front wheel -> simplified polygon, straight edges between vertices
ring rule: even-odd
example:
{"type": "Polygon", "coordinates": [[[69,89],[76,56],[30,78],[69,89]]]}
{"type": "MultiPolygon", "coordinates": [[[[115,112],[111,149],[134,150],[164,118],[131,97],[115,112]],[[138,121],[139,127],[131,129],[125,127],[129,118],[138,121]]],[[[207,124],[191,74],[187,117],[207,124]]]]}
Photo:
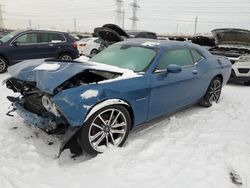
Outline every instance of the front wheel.
{"type": "Polygon", "coordinates": [[[211,107],[214,102],[217,103],[220,97],[222,88],[222,82],[221,78],[217,77],[213,78],[208,88],[206,93],[200,102],[200,106],[201,105],[205,107],[211,107]]]}
{"type": "Polygon", "coordinates": [[[83,149],[88,153],[92,155],[96,155],[96,154],[105,152],[111,145],[118,147],[118,146],[122,146],[125,142],[128,136],[131,126],[131,120],[130,115],[126,108],[122,106],[118,105],[111,105],[99,110],[90,117],[86,122],[81,131],[80,136],[80,143],[83,149]]]}

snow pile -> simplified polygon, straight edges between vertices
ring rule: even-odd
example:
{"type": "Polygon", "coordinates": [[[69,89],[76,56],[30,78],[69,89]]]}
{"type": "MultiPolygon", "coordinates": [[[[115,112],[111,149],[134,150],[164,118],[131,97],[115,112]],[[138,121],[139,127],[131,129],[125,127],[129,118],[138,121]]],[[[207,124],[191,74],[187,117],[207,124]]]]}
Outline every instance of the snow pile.
{"type": "Polygon", "coordinates": [[[36,70],[55,70],[59,69],[60,65],[57,63],[44,63],[40,65],[33,69],[36,70]]]}
{"type": "MultiPolygon", "coordinates": [[[[230,173],[236,171],[243,183],[242,187],[246,188],[250,181],[250,115],[250,91],[249,87],[233,85],[228,85],[223,88],[222,97],[219,103],[210,108],[195,106],[177,113],[168,118],[163,118],[143,126],[132,131],[125,146],[121,148],[112,148],[106,153],[91,159],[87,154],[73,160],[68,150],[62,153],[60,160],[56,158],[59,149],[60,143],[58,138],[46,134],[37,128],[28,126],[17,115],[10,117],[5,115],[8,109],[9,103],[5,98],[13,93],[0,85],[0,99],[1,103],[0,116],[1,120],[0,133],[0,187],[7,188],[74,188],[86,187],[135,188],[141,187],[146,188],[164,188],[168,187],[175,188],[210,188],[214,187],[225,188],[233,188],[238,187],[230,181],[230,173]]],[[[4,80],[8,75],[0,75],[0,81],[4,80]]]]}
{"type": "Polygon", "coordinates": [[[90,89],[84,92],[80,95],[83,99],[87,99],[95,97],[98,95],[98,92],[99,91],[90,89]]]}

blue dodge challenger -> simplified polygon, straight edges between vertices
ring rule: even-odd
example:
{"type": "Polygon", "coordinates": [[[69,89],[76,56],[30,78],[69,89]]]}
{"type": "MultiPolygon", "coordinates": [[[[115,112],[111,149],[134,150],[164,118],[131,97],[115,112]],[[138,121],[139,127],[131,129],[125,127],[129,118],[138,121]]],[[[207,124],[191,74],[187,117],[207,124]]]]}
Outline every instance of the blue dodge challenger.
{"type": "Polygon", "coordinates": [[[126,140],[131,129],[143,123],[166,114],[170,114],[190,105],[198,103],[203,106],[210,107],[214,102],[218,102],[222,87],[228,81],[231,71],[231,65],[230,61],[222,57],[212,55],[204,48],[194,44],[185,42],[162,41],[147,39],[134,39],[114,44],[90,59],[67,62],[48,60],[31,60],[20,63],[9,68],[10,77],[5,82],[7,87],[15,92],[20,93],[19,97],[7,96],[13,107],[12,111],[16,111],[28,124],[34,125],[51,134],[63,133],[63,138],[59,156],[64,149],[69,148],[73,154],[80,154],[84,151],[92,155],[104,152],[111,145],[122,146],[126,140]]]}

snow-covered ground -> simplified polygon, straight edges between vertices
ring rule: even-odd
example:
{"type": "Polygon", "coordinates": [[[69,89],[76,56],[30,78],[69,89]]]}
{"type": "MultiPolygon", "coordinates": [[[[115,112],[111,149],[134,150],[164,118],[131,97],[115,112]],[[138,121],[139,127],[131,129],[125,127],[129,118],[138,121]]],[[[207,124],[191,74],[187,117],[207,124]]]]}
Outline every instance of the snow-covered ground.
{"type": "MultiPolygon", "coordinates": [[[[250,87],[235,85],[228,85],[223,88],[221,101],[210,108],[195,106],[177,113],[168,118],[164,118],[134,130],[130,135],[126,144],[123,148],[112,148],[107,152],[94,158],[84,155],[75,159],[71,159],[69,151],[64,151],[60,159],[56,159],[60,143],[57,138],[48,135],[34,127],[27,126],[17,115],[10,117],[5,115],[9,105],[6,96],[13,93],[7,90],[4,86],[0,86],[0,117],[1,121],[0,128],[0,188],[75,188],[90,187],[149,188],[164,188],[168,187],[175,188],[231,188],[238,187],[230,181],[230,172],[235,171],[239,174],[243,182],[242,187],[250,187],[250,87]]],[[[0,81],[6,78],[7,73],[0,76],[0,81]]]]}

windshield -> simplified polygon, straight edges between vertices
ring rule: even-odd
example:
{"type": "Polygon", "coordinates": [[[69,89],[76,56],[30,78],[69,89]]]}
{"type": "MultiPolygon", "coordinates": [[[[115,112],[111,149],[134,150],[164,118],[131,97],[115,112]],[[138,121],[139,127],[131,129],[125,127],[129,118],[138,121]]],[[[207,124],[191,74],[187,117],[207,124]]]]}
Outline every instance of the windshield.
{"type": "Polygon", "coordinates": [[[144,72],[149,65],[155,56],[157,52],[153,49],[145,47],[140,46],[122,45],[112,45],[106,49],[91,58],[90,61],[116,66],[122,68],[129,69],[135,72],[144,72]]]}
{"type": "Polygon", "coordinates": [[[0,39],[1,42],[4,43],[8,41],[21,32],[19,31],[14,31],[6,35],[0,39]]]}

